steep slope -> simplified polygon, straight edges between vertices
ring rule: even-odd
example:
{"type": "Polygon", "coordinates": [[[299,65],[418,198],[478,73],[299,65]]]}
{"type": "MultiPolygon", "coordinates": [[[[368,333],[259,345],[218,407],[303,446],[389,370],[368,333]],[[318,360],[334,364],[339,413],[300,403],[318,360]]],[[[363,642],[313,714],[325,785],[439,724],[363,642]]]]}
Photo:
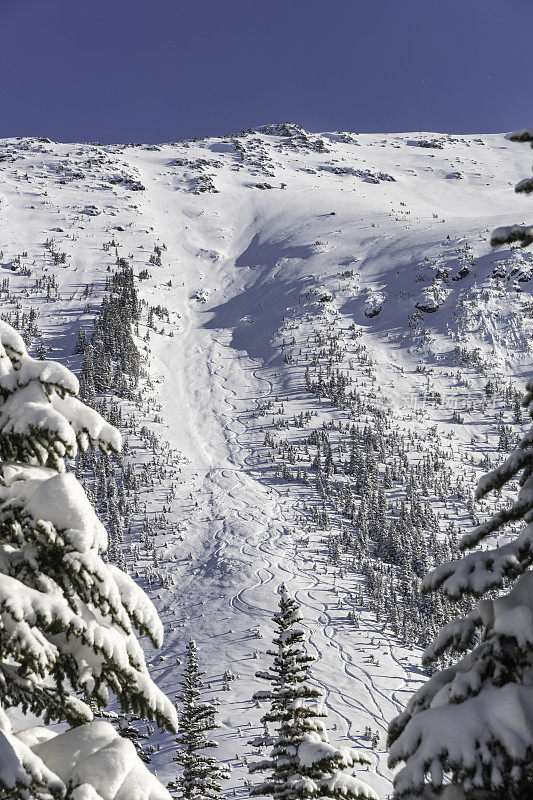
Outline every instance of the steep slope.
{"type": "MultiPolygon", "coordinates": [[[[412,134],[381,137],[340,133],[310,134],[295,126],[279,125],[228,137],[154,146],[63,145],[36,139],[4,140],[0,147],[0,237],[3,314],[39,346],[79,370],[82,358],[73,351],[80,326],[89,335],[117,257],[132,265],[143,308],[135,343],[145,359],[141,396],[117,400],[131,444],[126,459],[145,469],[135,508],[129,514],[122,558],[151,592],[168,630],[163,651],[153,656],[154,677],[171,696],[177,689],[181,661],[189,636],[197,639],[209,689],[220,701],[220,756],[234,767],[229,787],[241,795],[261,711],[251,700],[255,670],[264,665],[276,587],[284,580],[301,603],[312,652],[318,656],[315,678],[326,694],[334,736],[370,749],[367,726],[380,735],[368,780],[384,797],[390,784],[383,747],[386,724],[424,676],[418,666],[422,622],[413,629],[390,608],[397,604],[419,620],[411,593],[427,560],[438,558],[431,535],[436,523],[443,541],[450,522],[469,527],[476,514],[469,499],[485,451],[491,456],[520,430],[513,399],[530,367],[532,248],[491,250],[487,233],[497,225],[528,222],[528,200],[513,194],[512,185],[530,171],[530,153],[500,136],[470,137],[412,134]],[[399,575],[393,541],[371,529],[368,544],[357,512],[366,496],[349,469],[351,439],[355,439],[368,475],[371,450],[392,528],[405,523],[405,502],[418,535],[420,564],[399,575]],[[336,472],[317,482],[316,450],[333,461],[336,472]]],[[[172,776],[172,740],[158,739],[153,762],[161,776],[172,776]]]]}

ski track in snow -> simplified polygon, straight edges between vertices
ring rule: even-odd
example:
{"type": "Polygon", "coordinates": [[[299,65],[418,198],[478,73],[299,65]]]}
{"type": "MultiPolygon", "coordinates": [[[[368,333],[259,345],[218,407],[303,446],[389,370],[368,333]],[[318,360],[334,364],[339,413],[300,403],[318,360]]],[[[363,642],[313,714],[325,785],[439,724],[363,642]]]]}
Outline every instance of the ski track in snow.
{"type": "MultiPolygon", "coordinates": [[[[224,515],[235,517],[244,524],[240,530],[246,538],[237,543],[239,557],[251,573],[247,583],[227,598],[228,607],[242,616],[242,625],[250,629],[261,623],[269,628],[272,613],[277,603],[276,587],[285,581],[299,600],[309,639],[310,650],[332,675],[329,680],[316,676],[315,681],[324,693],[327,707],[335,713],[343,733],[361,744],[361,728],[368,724],[385,736],[387,722],[399,708],[376,683],[370,672],[357,662],[340,642],[341,631],[337,629],[326,604],[312,592],[327,592],[331,587],[300,569],[291,536],[282,533],[294,524],[281,504],[275,489],[267,489],[250,476],[250,452],[239,442],[239,434],[246,434],[246,426],[239,420],[238,395],[228,374],[224,372],[225,364],[237,364],[257,381],[260,395],[272,396],[273,388],[270,381],[258,380],[259,366],[251,369],[242,358],[237,359],[217,341],[216,330],[209,345],[204,344],[204,330],[195,331],[191,321],[188,326],[186,351],[195,359],[202,353],[207,374],[206,385],[217,386],[219,397],[212,414],[219,427],[216,437],[225,440],[225,454],[232,467],[211,467],[206,470],[202,483],[210,482],[209,491],[195,493],[199,503],[198,518],[207,520],[215,504],[224,507],[224,515]],[[332,690],[331,684],[337,685],[341,670],[350,689],[338,688],[332,690]],[[258,556],[262,566],[256,567],[258,556]]],[[[210,527],[215,552],[219,560],[228,549],[235,547],[229,527],[216,520],[214,528],[210,527]]],[[[384,752],[376,752],[374,770],[387,786],[388,774],[384,752]]],[[[200,456],[205,457],[201,420],[200,427],[190,431],[194,440],[201,443],[200,456]]],[[[256,688],[252,685],[253,672],[249,671],[240,691],[246,686],[249,699],[256,688]]],[[[241,659],[226,664],[231,670],[242,673],[241,659]]],[[[399,686],[407,682],[407,672],[396,677],[399,686]]],[[[188,375],[193,373],[190,363],[183,368],[188,375]]],[[[167,639],[165,651],[172,647],[172,641],[167,639]]],[[[180,650],[185,640],[180,638],[180,650]]],[[[238,727],[238,719],[232,725],[238,727]]]]}
{"type": "MultiPolygon", "coordinates": [[[[309,636],[310,651],[325,665],[329,680],[315,676],[315,682],[324,693],[327,707],[335,713],[344,735],[361,744],[361,728],[366,724],[379,731],[384,739],[388,722],[401,705],[389,698],[366,668],[358,663],[340,642],[342,631],[337,629],[326,604],[312,592],[327,592],[331,587],[300,569],[290,536],[283,536],[282,531],[294,524],[287,516],[274,489],[267,490],[250,476],[250,452],[239,442],[239,434],[246,435],[246,425],[239,420],[238,395],[224,369],[226,364],[237,365],[257,383],[256,395],[272,396],[274,389],[271,381],[259,378],[260,365],[250,368],[241,355],[237,358],[217,340],[217,331],[213,331],[213,339],[208,345],[204,344],[202,328],[195,330],[189,318],[186,351],[195,359],[202,353],[208,377],[206,384],[217,387],[223,402],[218,401],[212,411],[220,429],[217,435],[225,441],[227,458],[232,465],[232,469],[210,468],[209,475],[212,485],[206,499],[212,507],[213,499],[223,492],[226,509],[243,522],[243,531],[253,531],[253,535],[238,543],[239,556],[251,570],[261,558],[261,566],[254,568],[247,584],[227,598],[228,606],[243,617],[243,624],[250,628],[262,623],[268,626],[277,601],[275,591],[280,582],[286,582],[298,600],[309,636]],[[341,670],[351,690],[330,687],[337,686],[341,670]]],[[[384,752],[370,751],[375,760],[372,768],[382,780],[381,789],[388,784],[389,777],[384,752]]],[[[219,559],[228,547],[228,529],[219,525],[213,535],[219,559]]],[[[409,675],[397,659],[399,673],[395,678],[398,685],[407,685],[409,675]]],[[[246,683],[249,698],[256,687],[250,685],[253,674],[248,671],[246,683]]],[[[196,441],[203,442],[202,427],[191,432],[196,441]]],[[[229,669],[240,672],[242,668],[238,657],[229,669]]],[[[189,375],[194,371],[190,365],[183,369],[189,375]]]]}

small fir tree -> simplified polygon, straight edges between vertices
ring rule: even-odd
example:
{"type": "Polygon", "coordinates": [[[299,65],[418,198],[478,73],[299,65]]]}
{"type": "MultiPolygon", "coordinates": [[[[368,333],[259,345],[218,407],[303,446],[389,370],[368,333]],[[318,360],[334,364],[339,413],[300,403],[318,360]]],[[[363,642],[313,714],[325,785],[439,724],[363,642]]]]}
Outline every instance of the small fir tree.
{"type": "Polygon", "coordinates": [[[267,651],[273,658],[273,663],[267,672],[256,672],[257,676],[271,683],[271,689],[257,692],[253,699],[257,701],[269,700],[270,708],[261,720],[265,728],[266,735],[253,743],[271,746],[269,758],[249,766],[250,772],[267,772],[268,776],[264,782],[252,787],[251,795],[270,795],[281,800],[300,800],[329,797],[347,800],[358,798],[377,800],[377,796],[370,786],[344,771],[357,763],[368,764],[370,759],[349,747],[336,747],[330,744],[323,720],[326,716],[319,691],[309,684],[309,665],[314,659],[305,652],[303,630],[297,625],[301,618],[297,602],[288,592],[285,584],[279,587],[279,610],[273,617],[277,631],[273,643],[277,649],[267,651]],[[269,726],[274,726],[273,735],[268,734],[269,726]]]}
{"type": "MultiPolygon", "coordinates": [[[[424,653],[424,663],[433,664],[443,653],[466,654],[451,666],[436,673],[410,699],[404,712],[389,727],[390,766],[406,763],[395,779],[395,798],[411,797],[488,800],[529,800],[533,795],[533,574],[530,568],[533,561],[533,427],[524,437],[518,447],[502,465],[479,480],[476,495],[479,500],[492,491],[499,492],[520,473],[518,499],[462,538],[461,549],[469,549],[488,541],[488,546],[438,567],[424,579],[423,588],[427,591],[439,590],[456,602],[465,596],[478,599],[477,605],[467,617],[454,620],[442,628],[434,642],[424,653]],[[489,538],[498,533],[505,524],[524,520],[526,526],[512,538],[506,537],[500,545],[489,538]]],[[[524,403],[533,418],[533,382],[529,380],[524,403]]]]}
{"type": "Polygon", "coordinates": [[[196,645],[193,639],[188,642],[186,663],[183,678],[180,684],[182,691],[178,698],[181,702],[180,729],[177,739],[178,749],[175,759],[182,767],[184,772],[177,779],[169,784],[169,788],[178,790],[185,800],[201,800],[205,798],[219,800],[221,793],[220,779],[227,776],[215,758],[202,754],[204,750],[217,747],[219,743],[206,737],[206,733],[218,727],[215,721],[216,709],[213,704],[200,702],[202,685],[201,679],[204,673],[200,672],[196,645]]]}

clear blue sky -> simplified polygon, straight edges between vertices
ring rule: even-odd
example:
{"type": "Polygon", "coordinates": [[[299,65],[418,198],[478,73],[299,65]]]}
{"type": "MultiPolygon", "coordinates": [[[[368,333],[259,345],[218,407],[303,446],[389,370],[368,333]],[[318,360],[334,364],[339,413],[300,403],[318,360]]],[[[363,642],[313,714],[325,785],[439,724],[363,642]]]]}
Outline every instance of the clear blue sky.
{"type": "Polygon", "coordinates": [[[232,132],[270,122],[292,120],[311,130],[493,132],[533,125],[533,69],[531,65],[533,18],[533,0],[0,0],[0,136],[45,135],[60,141],[153,142],[232,132]]]}

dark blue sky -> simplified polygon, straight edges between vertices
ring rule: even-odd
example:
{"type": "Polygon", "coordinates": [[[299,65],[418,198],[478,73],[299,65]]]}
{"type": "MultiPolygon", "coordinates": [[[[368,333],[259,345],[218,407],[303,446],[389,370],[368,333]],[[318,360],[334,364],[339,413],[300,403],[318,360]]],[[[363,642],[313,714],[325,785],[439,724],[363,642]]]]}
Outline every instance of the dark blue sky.
{"type": "Polygon", "coordinates": [[[292,120],[311,130],[351,130],[360,132],[424,130],[467,132],[503,131],[532,124],[533,72],[531,66],[533,0],[0,0],[0,136],[45,135],[60,141],[153,142],[227,133],[275,121],[292,120]]]}

